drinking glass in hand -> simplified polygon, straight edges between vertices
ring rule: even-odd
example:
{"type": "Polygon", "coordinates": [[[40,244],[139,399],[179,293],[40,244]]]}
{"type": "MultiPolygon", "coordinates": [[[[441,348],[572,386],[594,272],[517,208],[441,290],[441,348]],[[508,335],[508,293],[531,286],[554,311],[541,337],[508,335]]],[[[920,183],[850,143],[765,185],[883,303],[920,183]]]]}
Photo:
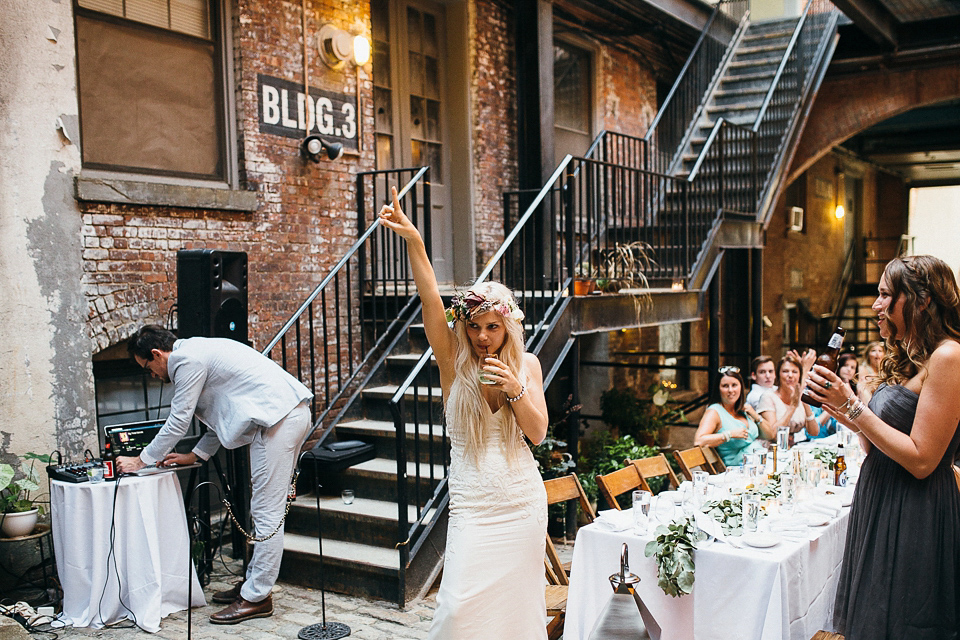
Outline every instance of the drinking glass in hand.
{"type": "Polygon", "coordinates": [[[652,496],[650,492],[643,490],[634,490],[632,493],[632,508],[635,528],[641,533],[645,533],[648,527],[652,496]]]}

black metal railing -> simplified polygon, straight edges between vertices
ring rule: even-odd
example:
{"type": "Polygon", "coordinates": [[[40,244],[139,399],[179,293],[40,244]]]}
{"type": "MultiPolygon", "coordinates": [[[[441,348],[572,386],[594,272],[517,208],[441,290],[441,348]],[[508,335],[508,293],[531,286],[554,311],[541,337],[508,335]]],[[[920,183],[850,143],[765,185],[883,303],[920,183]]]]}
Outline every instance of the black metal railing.
{"type": "Polygon", "coordinates": [[[773,80],[759,110],[753,129],[759,135],[758,150],[759,163],[764,169],[762,184],[766,185],[765,192],[769,190],[772,176],[778,168],[777,159],[783,156],[782,152],[803,99],[809,88],[815,72],[828,61],[822,59],[829,39],[834,32],[839,13],[828,0],[808,0],[803,12],[779,64],[773,80]]]}
{"type": "Polygon", "coordinates": [[[314,394],[311,408],[315,426],[330,424],[329,418],[345,408],[346,394],[356,388],[356,382],[389,338],[397,332],[400,325],[419,309],[403,246],[396,243],[396,234],[383,231],[373,208],[374,203],[388,201],[390,186],[397,186],[403,206],[425,237],[429,237],[429,208],[430,196],[429,167],[357,173],[358,223],[359,238],[339,260],[262,351],[303,382],[314,394]]]}
{"type": "Polygon", "coordinates": [[[672,173],[672,168],[682,152],[685,140],[698,120],[708,90],[715,80],[718,71],[748,13],[748,2],[744,0],[720,1],[716,6],[679,75],[659,110],[645,137],[649,144],[650,164],[642,168],[664,173],[672,173]]]}
{"type": "Polygon", "coordinates": [[[688,176],[690,199],[689,206],[698,211],[755,216],[759,187],[758,137],[754,131],[727,121],[720,117],[706,141],[702,150],[688,176]]]}

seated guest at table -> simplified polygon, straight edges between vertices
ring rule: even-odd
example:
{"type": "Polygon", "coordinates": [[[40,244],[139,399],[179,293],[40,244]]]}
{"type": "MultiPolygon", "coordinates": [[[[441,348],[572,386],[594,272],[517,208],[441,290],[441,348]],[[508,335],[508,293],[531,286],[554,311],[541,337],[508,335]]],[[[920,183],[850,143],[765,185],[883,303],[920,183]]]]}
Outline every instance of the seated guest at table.
{"type": "Polygon", "coordinates": [[[751,406],[745,403],[744,385],[738,367],[725,366],[718,369],[721,375],[718,388],[719,401],[707,407],[697,429],[694,442],[695,446],[709,446],[715,448],[726,466],[740,465],[743,453],[763,448],[762,443],[757,440],[760,434],[769,439],[774,438],[775,432],[770,429],[769,425],[751,406]]]}
{"type": "Polygon", "coordinates": [[[885,355],[886,349],[883,341],[876,341],[870,343],[864,348],[860,362],[858,381],[859,390],[858,394],[861,400],[865,403],[869,403],[872,394],[872,390],[877,386],[876,382],[880,368],[880,364],[885,355]]]}
{"type": "Polygon", "coordinates": [[[885,268],[874,304],[881,336],[887,341],[887,353],[879,365],[879,383],[867,408],[840,377],[821,366],[815,366],[808,381],[809,388],[839,422],[859,433],[865,454],[850,513],[844,557],[837,589],[834,624],[847,640],[957,640],[960,627],[960,498],[951,467],[960,446],[960,295],[951,267],[933,256],[913,256],[894,259],[885,268]]]}
{"type": "Polygon", "coordinates": [[[768,355],[760,355],[753,359],[751,363],[751,378],[753,382],[749,392],[746,397],[746,404],[756,409],[760,399],[765,391],[775,390],[776,368],[772,357],[768,355]]]}
{"type": "Polygon", "coordinates": [[[133,472],[147,465],[181,465],[209,459],[221,445],[229,449],[249,444],[252,487],[250,510],[255,535],[264,536],[276,531],[269,539],[255,543],[245,580],[230,590],[214,594],[212,601],[231,605],[209,617],[213,624],[230,624],[273,615],[271,591],[278,575],[283,549],[283,518],[292,475],[300,449],[311,428],[309,401],[313,396],[307,388],[278,365],[248,346],[230,339],[197,337],[179,340],[170,332],[156,325],[146,325],[129,338],[128,350],[137,363],[154,377],[174,384],[169,416],[157,435],[138,457],[117,457],[120,472],[133,472]],[[186,432],[194,415],[206,424],[208,430],[189,454],[170,453],[178,441],[186,432]]]}
{"type": "Polygon", "coordinates": [[[759,403],[758,411],[772,428],[774,435],[781,426],[788,426],[793,437],[798,441],[806,438],[796,435],[808,432],[813,435],[819,434],[819,426],[814,417],[811,406],[801,402],[801,383],[815,360],[817,354],[810,348],[801,358],[795,350],[789,351],[779,362],[777,368],[777,378],[778,386],[775,390],[764,393],[759,403]]]}

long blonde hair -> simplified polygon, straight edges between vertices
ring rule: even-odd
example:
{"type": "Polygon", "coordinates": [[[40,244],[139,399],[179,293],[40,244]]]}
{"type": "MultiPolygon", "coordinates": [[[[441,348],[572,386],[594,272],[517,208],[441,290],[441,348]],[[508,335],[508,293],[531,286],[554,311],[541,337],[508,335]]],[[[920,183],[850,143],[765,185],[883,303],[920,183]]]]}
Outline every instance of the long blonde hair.
{"type": "MultiPolygon", "coordinates": [[[[484,450],[485,436],[483,427],[489,406],[483,397],[478,376],[479,360],[472,347],[466,325],[470,319],[458,316],[455,320],[454,331],[457,337],[457,348],[455,360],[455,381],[461,385],[458,401],[448,412],[457,428],[462,429],[466,436],[465,454],[477,463],[484,450]]],[[[474,315],[488,311],[495,311],[502,319],[507,334],[497,357],[516,374],[522,384],[526,384],[523,357],[525,351],[523,321],[502,313],[504,309],[517,309],[516,301],[508,288],[498,282],[483,282],[472,287],[467,293],[483,298],[488,303],[477,309],[474,315]]],[[[521,433],[510,403],[505,403],[498,415],[503,442],[507,444],[504,452],[511,466],[516,460],[521,433]]]]}

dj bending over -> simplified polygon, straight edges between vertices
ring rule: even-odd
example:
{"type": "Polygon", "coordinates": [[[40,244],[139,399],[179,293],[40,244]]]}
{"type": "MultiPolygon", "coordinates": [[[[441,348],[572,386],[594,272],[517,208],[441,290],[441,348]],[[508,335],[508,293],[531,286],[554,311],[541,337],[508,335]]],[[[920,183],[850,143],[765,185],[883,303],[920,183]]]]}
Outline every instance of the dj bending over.
{"type": "MultiPolygon", "coordinates": [[[[178,340],[173,333],[153,324],[139,329],[128,341],[128,351],[140,366],[154,377],[174,385],[169,417],[157,435],[138,457],[117,457],[120,472],[132,472],[153,463],[159,466],[192,464],[199,459],[208,460],[220,446],[233,449],[249,444],[252,490],[250,510],[256,536],[264,536],[274,531],[283,518],[290,480],[301,446],[312,427],[308,402],[313,396],[306,387],[278,365],[252,348],[230,339],[198,337],[178,340]],[[194,415],[209,428],[190,454],[170,453],[175,445],[186,433],[194,415]]],[[[214,594],[212,601],[231,605],[209,617],[214,624],[233,624],[250,619],[270,616],[273,612],[271,591],[279,572],[283,548],[283,529],[282,525],[268,541],[256,542],[244,581],[230,590],[214,594]]]]}

